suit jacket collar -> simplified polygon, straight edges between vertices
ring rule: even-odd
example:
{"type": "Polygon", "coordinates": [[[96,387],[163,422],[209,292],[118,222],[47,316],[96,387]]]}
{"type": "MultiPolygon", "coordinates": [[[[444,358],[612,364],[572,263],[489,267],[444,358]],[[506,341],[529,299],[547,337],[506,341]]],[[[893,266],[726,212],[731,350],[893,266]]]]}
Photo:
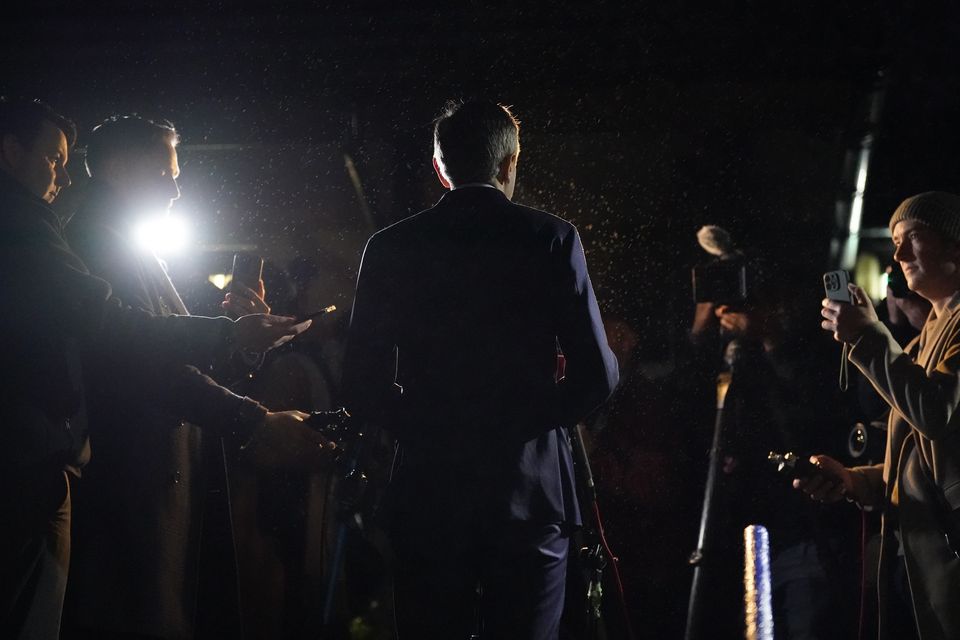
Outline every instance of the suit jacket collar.
{"type": "Polygon", "coordinates": [[[441,198],[437,205],[459,205],[465,203],[478,203],[503,204],[511,202],[503,192],[498,189],[476,185],[447,191],[441,198]]]}
{"type": "Polygon", "coordinates": [[[0,170],[0,199],[3,203],[3,210],[0,214],[0,225],[6,226],[13,225],[15,229],[24,226],[30,227],[40,222],[45,223],[61,234],[62,226],[61,220],[45,201],[31,193],[21,184],[4,172],[0,170]]]}

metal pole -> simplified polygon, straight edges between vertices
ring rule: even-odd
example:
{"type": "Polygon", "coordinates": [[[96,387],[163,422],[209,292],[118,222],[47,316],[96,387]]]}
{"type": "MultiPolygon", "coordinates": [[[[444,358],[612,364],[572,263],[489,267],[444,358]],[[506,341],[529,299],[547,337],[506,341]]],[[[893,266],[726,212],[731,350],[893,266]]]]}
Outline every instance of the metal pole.
{"type": "Polygon", "coordinates": [[[704,562],[708,557],[712,531],[713,509],[714,496],[719,479],[724,416],[723,410],[727,394],[733,378],[732,364],[731,371],[723,372],[718,375],[717,386],[717,408],[702,510],[696,551],[692,553],[688,562],[695,567],[690,594],[684,640],[697,640],[700,636],[701,603],[704,575],[704,562]]]}

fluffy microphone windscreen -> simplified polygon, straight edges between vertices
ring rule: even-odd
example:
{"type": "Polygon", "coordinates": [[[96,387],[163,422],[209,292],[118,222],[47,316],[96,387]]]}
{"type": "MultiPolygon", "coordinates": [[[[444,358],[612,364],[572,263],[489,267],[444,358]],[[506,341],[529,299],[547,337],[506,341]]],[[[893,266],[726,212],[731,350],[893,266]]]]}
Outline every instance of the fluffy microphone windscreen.
{"type": "Polygon", "coordinates": [[[712,225],[705,225],[697,233],[697,239],[701,247],[710,254],[720,257],[728,256],[736,251],[729,233],[724,229],[718,226],[712,225]]]}

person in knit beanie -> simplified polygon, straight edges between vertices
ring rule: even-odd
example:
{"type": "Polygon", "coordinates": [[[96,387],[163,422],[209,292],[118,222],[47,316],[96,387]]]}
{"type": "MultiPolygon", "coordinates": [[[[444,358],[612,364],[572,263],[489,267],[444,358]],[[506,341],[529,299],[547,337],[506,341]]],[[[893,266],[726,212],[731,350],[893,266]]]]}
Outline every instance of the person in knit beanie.
{"type": "Polygon", "coordinates": [[[919,336],[902,349],[877,317],[869,298],[859,286],[849,285],[853,303],[824,300],[821,326],[847,345],[849,358],[889,404],[886,459],[881,465],[847,468],[828,456],[813,456],[810,460],[819,469],[807,478],[795,481],[795,486],[821,502],[832,502],[844,497],[861,505],[883,509],[882,539],[878,574],[879,638],[960,639],[960,525],[960,366],[960,196],[931,190],[906,199],[894,212],[889,223],[894,245],[894,259],[901,265],[909,288],[933,306],[919,336]]]}
{"type": "Polygon", "coordinates": [[[891,217],[889,227],[892,235],[897,224],[904,220],[917,220],[951,240],[960,241],[960,196],[945,192],[935,191],[930,191],[907,198],[900,204],[891,217]]]}

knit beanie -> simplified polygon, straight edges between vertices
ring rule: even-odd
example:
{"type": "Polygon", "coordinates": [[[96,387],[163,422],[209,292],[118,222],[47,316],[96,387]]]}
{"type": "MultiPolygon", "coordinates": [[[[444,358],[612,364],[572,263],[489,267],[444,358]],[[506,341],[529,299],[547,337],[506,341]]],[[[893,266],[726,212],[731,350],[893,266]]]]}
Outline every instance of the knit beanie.
{"type": "Polygon", "coordinates": [[[903,220],[916,220],[926,225],[951,240],[960,241],[960,196],[940,191],[930,191],[913,196],[903,201],[895,211],[890,220],[889,227],[892,234],[897,223],[903,220]]]}

